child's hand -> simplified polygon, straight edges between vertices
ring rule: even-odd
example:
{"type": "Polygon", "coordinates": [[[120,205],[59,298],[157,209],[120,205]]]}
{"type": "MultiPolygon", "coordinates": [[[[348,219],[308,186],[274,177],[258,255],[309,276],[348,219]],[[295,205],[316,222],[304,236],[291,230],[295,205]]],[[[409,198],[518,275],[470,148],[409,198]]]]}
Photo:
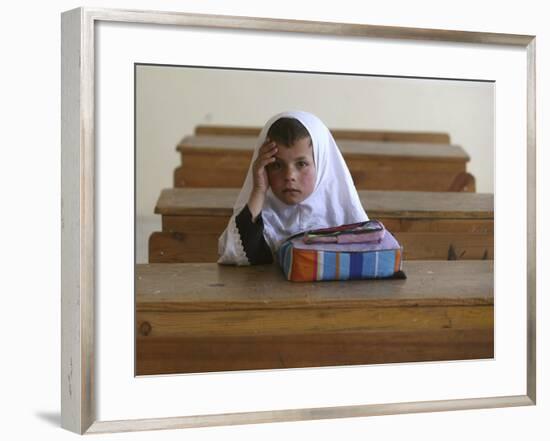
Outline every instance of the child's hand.
{"type": "Polygon", "coordinates": [[[275,156],[278,150],[275,142],[267,139],[260,148],[256,159],[253,165],[253,179],[254,191],[264,193],[268,190],[269,185],[266,167],[267,166],[276,160],[275,156]]]}
{"type": "Polygon", "coordinates": [[[278,150],[276,144],[267,138],[266,140],[260,148],[256,159],[253,164],[253,188],[248,202],[248,206],[252,216],[252,220],[256,221],[257,217],[262,210],[266,194],[269,184],[266,168],[267,166],[276,160],[275,156],[278,150]]]}

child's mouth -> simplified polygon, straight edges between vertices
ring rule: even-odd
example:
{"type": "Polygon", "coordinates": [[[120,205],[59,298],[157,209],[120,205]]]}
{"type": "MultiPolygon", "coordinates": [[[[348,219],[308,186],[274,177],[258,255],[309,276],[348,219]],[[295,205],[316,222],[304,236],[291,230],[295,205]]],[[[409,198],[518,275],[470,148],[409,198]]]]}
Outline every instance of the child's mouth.
{"type": "Polygon", "coordinates": [[[283,193],[300,193],[300,190],[294,189],[287,189],[283,190],[283,193]]]}

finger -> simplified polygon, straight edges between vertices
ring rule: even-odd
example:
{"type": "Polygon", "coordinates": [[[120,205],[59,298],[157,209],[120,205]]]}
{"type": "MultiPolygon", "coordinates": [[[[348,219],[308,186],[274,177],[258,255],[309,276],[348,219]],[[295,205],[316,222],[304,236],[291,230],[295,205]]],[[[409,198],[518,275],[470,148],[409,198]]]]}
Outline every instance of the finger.
{"type": "Polygon", "coordinates": [[[265,166],[269,164],[273,163],[278,159],[273,155],[268,155],[258,158],[258,166],[261,167],[265,166]]]}
{"type": "Polygon", "coordinates": [[[272,157],[269,157],[265,158],[258,158],[254,167],[256,171],[260,170],[276,160],[276,158],[272,157]]]}
{"type": "Polygon", "coordinates": [[[277,154],[278,150],[278,149],[275,145],[274,147],[263,149],[259,151],[257,158],[257,160],[266,159],[273,157],[277,154]]]}
{"type": "Polygon", "coordinates": [[[271,156],[271,157],[262,158],[258,158],[254,168],[255,172],[259,172],[266,168],[269,164],[273,163],[276,161],[276,157],[271,156]]]}
{"type": "Polygon", "coordinates": [[[278,148],[275,144],[274,146],[267,146],[260,154],[260,156],[273,156],[278,150],[278,148]]]}
{"type": "Polygon", "coordinates": [[[272,141],[267,141],[263,143],[259,150],[261,151],[264,150],[268,150],[276,146],[276,143],[272,141]]]}
{"type": "Polygon", "coordinates": [[[265,166],[276,161],[276,157],[272,156],[268,156],[270,157],[265,157],[260,159],[259,161],[259,165],[261,166],[265,166]]]}

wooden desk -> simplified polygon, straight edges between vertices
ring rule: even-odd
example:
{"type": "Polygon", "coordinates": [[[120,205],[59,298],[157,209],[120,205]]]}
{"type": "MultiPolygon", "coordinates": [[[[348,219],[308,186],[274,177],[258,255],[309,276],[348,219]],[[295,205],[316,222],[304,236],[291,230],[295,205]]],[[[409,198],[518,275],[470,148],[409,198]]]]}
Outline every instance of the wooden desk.
{"type": "MultiPolygon", "coordinates": [[[[493,259],[493,194],[461,193],[369,191],[359,190],[359,196],[370,218],[380,220],[393,232],[404,247],[404,259],[415,259],[493,259]]],[[[163,190],[156,205],[155,213],[162,215],[162,232],[154,232],[149,239],[149,263],[212,262],[217,261],[217,240],[228,223],[239,189],[227,189],[176,188],[163,190]]]]}
{"type": "MultiPolygon", "coordinates": [[[[423,143],[403,143],[346,139],[339,141],[339,146],[349,168],[357,189],[384,190],[422,191],[475,191],[475,181],[472,176],[466,173],[466,164],[470,158],[460,146],[445,144],[423,143]]],[[[174,171],[174,187],[241,187],[249,166],[256,140],[251,136],[201,135],[185,137],[176,148],[181,153],[182,165],[174,171]]]]}
{"type": "Polygon", "coordinates": [[[294,283],[286,281],[278,267],[271,265],[248,267],[220,266],[216,264],[177,264],[137,265],[136,276],[136,363],[138,375],[151,374],[286,368],[423,361],[493,358],[493,263],[489,261],[418,261],[404,263],[407,280],[294,283]]]}

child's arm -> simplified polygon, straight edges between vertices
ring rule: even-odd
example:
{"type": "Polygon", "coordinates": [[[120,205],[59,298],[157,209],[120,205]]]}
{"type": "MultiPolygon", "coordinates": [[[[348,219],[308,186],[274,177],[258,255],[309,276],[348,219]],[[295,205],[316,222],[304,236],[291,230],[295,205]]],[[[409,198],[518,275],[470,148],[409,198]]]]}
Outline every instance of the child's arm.
{"type": "Polygon", "coordinates": [[[248,202],[248,207],[252,216],[252,221],[255,222],[259,214],[261,213],[265,199],[265,195],[269,186],[266,168],[266,166],[272,163],[276,160],[275,156],[278,150],[275,142],[266,139],[266,140],[259,150],[258,155],[253,165],[253,187],[248,202]]]}
{"type": "Polygon", "coordinates": [[[219,240],[218,249],[219,258],[218,263],[226,264],[249,265],[270,263],[274,260],[271,251],[263,235],[264,225],[260,215],[265,201],[265,195],[269,186],[266,170],[266,166],[275,161],[275,155],[277,151],[276,144],[266,140],[259,150],[258,155],[253,165],[253,188],[249,197],[248,203],[239,214],[232,216],[226,229],[219,240]]]}
{"type": "Polygon", "coordinates": [[[223,264],[250,265],[273,263],[273,257],[270,249],[263,235],[264,226],[261,215],[254,222],[249,209],[246,205],[238,214],[231,217],[228,225],[219,239],[218,244],[218,252],[219,256],[218,263],[223,264]]]}
{"type": "Polygon", "coordinates": [[[264,227],[261,215],[255,221],[248,207],[246,205],[236,217],[235,221],[242,245],[244,251],[248,260],[251,265],[273,263],[273,257],[270,249],[263,235],[264,227]]]}

